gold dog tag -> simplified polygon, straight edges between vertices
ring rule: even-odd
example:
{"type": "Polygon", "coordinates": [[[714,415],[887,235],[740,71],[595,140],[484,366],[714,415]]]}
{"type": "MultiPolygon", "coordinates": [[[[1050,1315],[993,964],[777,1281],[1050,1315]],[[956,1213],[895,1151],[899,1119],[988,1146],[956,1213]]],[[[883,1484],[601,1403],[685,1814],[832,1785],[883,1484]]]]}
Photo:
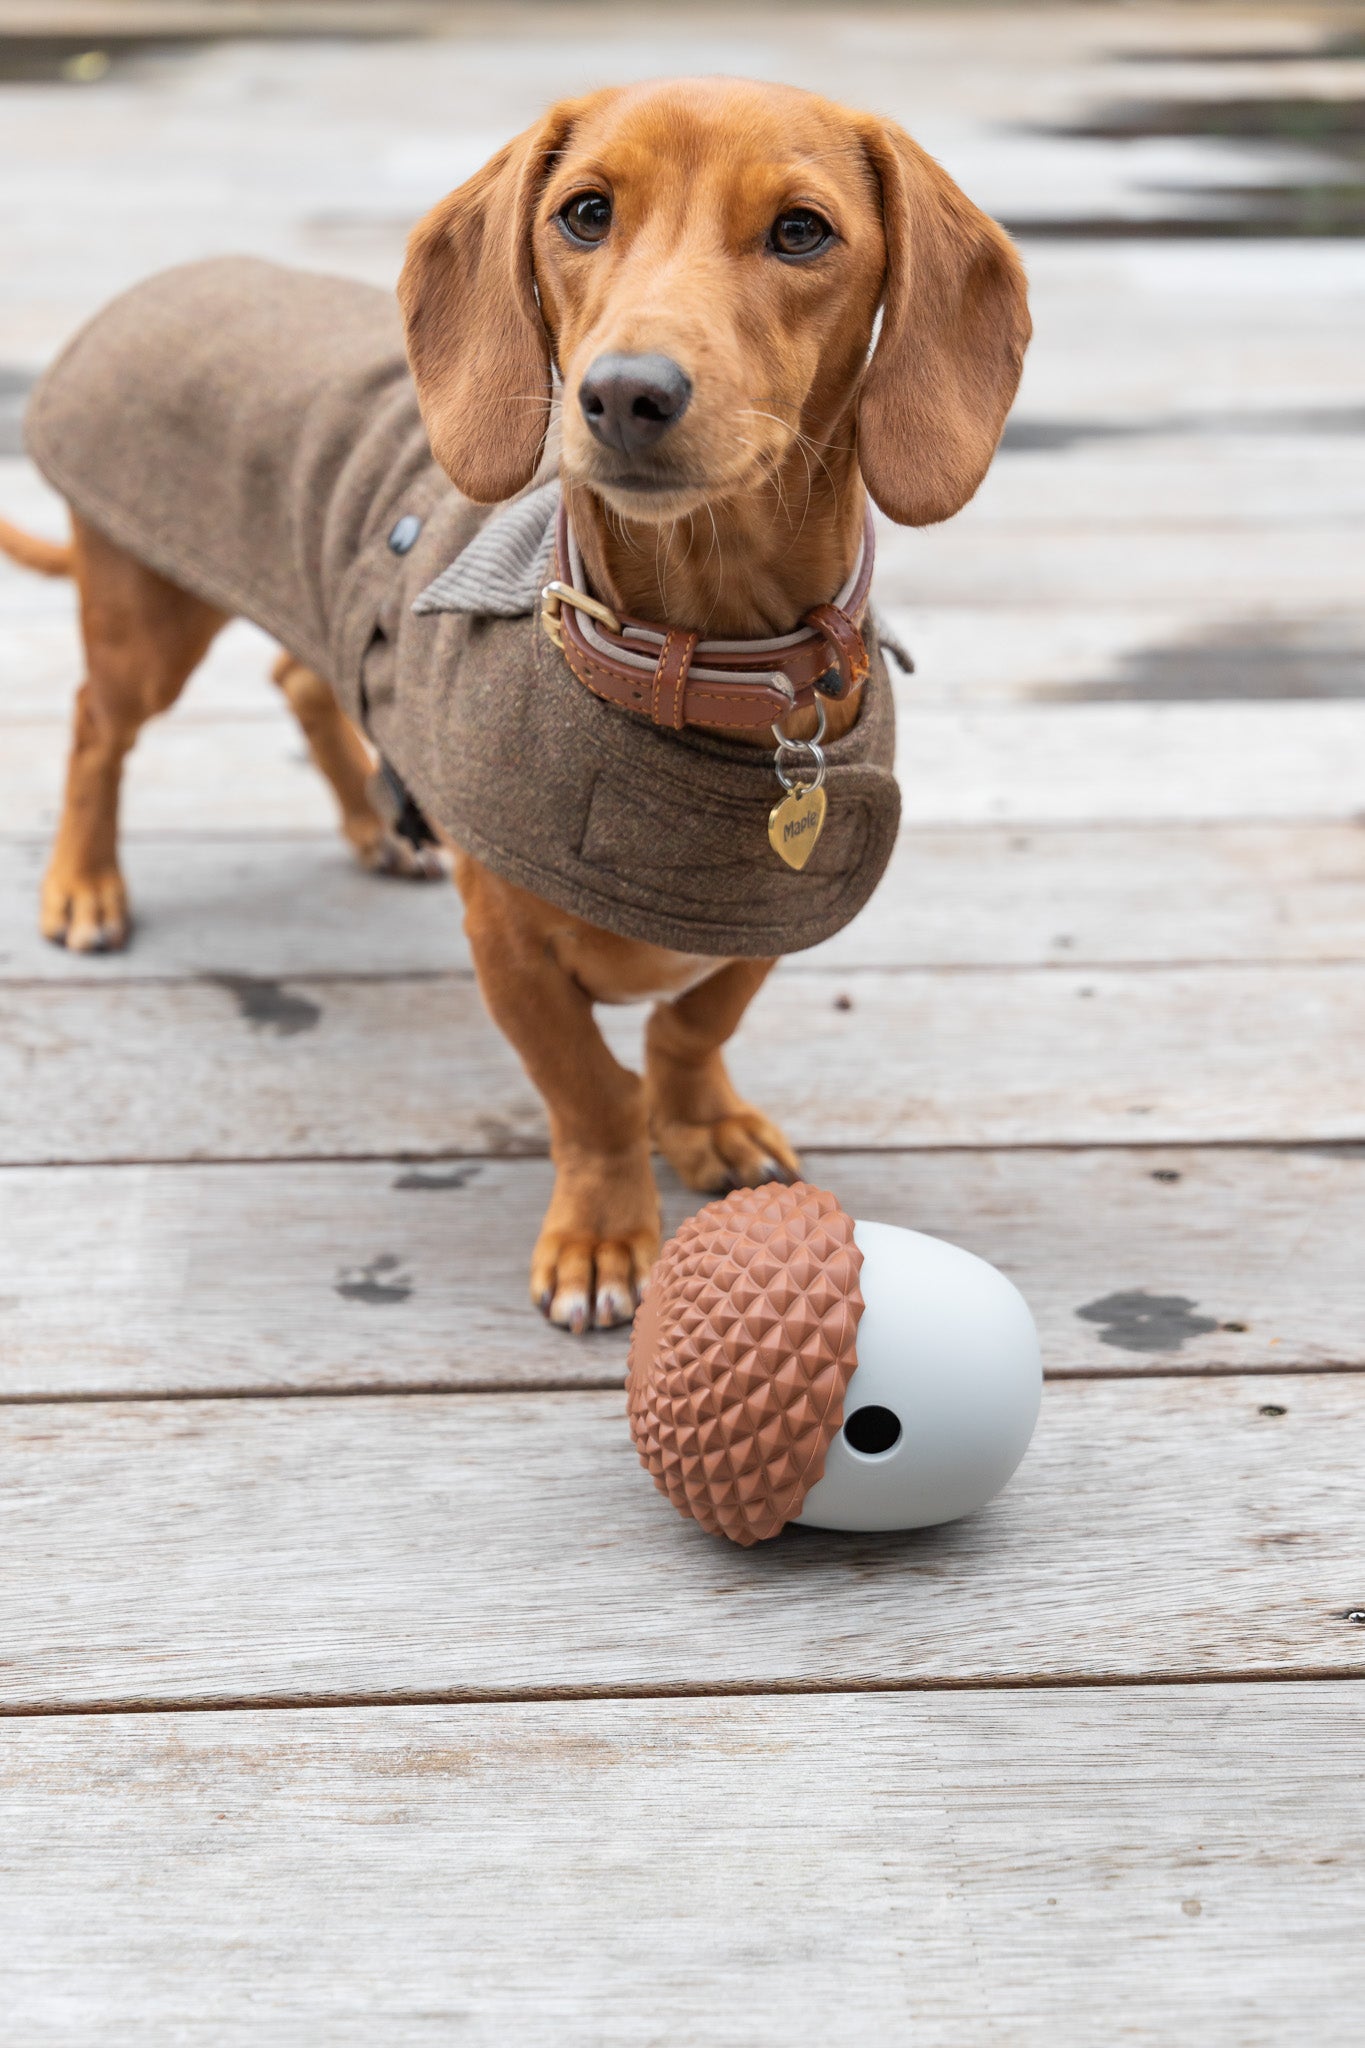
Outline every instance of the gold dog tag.
{"type": "Polygon", "coordinates": [[[791,868],[798,871],[804,868],[820,836],[826,816],[827,800],[823,787],[798,788],[789,792],[770,812],[768,834],[772,847],[791,868]]]}

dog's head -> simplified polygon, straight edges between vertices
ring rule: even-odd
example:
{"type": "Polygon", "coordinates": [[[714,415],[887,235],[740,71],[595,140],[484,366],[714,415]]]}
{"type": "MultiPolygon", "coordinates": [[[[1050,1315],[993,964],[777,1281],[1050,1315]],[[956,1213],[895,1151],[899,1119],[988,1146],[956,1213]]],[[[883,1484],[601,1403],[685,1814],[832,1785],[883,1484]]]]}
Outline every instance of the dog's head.
{"type": "Polygon", "coordinates": [[[781,465],[800,435],[818,459],[820,442],[856,431],[859,463],[874,500],[897,522],[921,525],[949,517],[980,484],[1013,399],[1030,330],[1023,274],[1011,242],[897,126],[793,89],[728,80],[687,80],[607,91],[560,104],[433,210],[413,232],[399,288],[414,375],[435,455],[464,494],[483,503],[509,498],[530,482],[544,450],[555,366],[563,383],[562,473],[629,518],[663,520],[742,493],[781,465]]]}

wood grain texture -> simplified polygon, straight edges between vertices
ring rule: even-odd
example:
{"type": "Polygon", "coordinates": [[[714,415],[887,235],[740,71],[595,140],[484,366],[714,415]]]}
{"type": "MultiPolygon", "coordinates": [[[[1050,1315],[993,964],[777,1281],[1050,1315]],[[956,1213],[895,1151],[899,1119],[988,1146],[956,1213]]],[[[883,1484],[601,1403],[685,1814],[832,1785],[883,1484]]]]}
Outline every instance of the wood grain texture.
{"type": "MultiPolygon", "coordinates": [[[[952,966],[1362,959],[1365,955],[1365,833],[1358,825],[1067,828],[909,828],[898,840],[889,871],[866,910],[835,938],[787,962],[789,972],[833,966],[952,966]]],[[[0,979],[97,982],[188,976],[223,971],[261,975],[470,971],[457,900],[449,887],[413,885],[361,872],[336,833],[316,837],[167,839],[132,837],[123,863],[138,924],[129,950],[92,961],[42,941],[34,907],[47,848],[39,841],[0,843],[0,979]]]]}
{"type": "MultiPolygon", "coordinates": [[[[143,829],[197,834],[224,830],[251,832],[321,832],[335,823],[335,803],[307,754],[297,726],[274,712],[251,719],[180,719],[174,710],[144,728],[124,770],[122,822],[127,832],[143,829]]],[[[6,728],[0,754],[0,819],[6,836],[48,836],[54,831],[59,813],[69,736],[67,720],[31,719],[6,728]]]]}
{"type": "MultiPolygon", "coordinates": [[[[1355,820],[1365,802],[1365,702],[923,706],[912,677],[898,680],[898,769],[907,823],[930,825],[1355,820]]],[[[334,805],[295,731],[280,717],[178,719],[174,711],[145,730],[128,762],[123,813],[124,833],[321,833],[334,823],[334,805]]],[[[55,825],[68,739],[66,721],[34,719],[6,728],[0,755],[0,838],[47,836],[55,825]]]]}
{"type": "MultiPolygon", "coordinates": [[[[625,1332],[573,1339],[547,1326],[525,1298],[528,1255],[551,1184],[546,1162],[460,1159],[405,1166],[397,1162],[0,1170],[0,1399],[439,1386],[599,1385],[625,1373],[625,1332]]],[[[1213,1149],[813,1154],[807,1171],[857,1215],[923,1229],[974,1250],[1009,1272],[1031,1304],[1050,1376],[1365,1367],[1365,1320],[1360,1313],[1359,1238],[1365,1207],[1365,1159],[1359,1151],[1213,1149]]],[[[670,1229],[700,1200],[660,1171],[670,1229]]]]}
{"type": "MultiPolygon", "coordinates": [[[[991,971],[956,975],[812,972],[774,977],[752,1006],[731,1051],[736,1083],[785,1123],[798,1145],[854,1149],[968,1145],[1329,1141],[1365,1138],[1365,966],[991,971]]],[[[0,1164],[113,1160],[538,1152],[545,1145],[541,1104],[466,979],[0,986],[0,1164]]],[[[622,1058],[637,1058],[641,1011],[601,1012],[606,1035],[622,1058]]]]}
{"type": "Polygon", "coordinates": [[[1284,528],[1273,524],[1242,526],[1235,516],[1222,525],[1183,521],[1173,504],[1167,519],[1136,535],[1101,523],[1049,524],[1045,512],[1032,522],[1016,520],[1004,531],[970,506],[949,525],[915,530],[890,528],[878,557],[877,588],[886,602],[909,602],[917,590],[932,590],[939,601],[1026,604],[1063,610],[1083,606],[1099,591],[1107,604],[1194,604],[1218,589],[1228,618],[1255,617],[1261,591],[1273,584],[1281,607],[1307,617],[1358,603],[1359,534],[1348,522],[1320,514],[1293,529],[1295,545],[1287,548],[1284,528]]]}
{"type": "MultiPolygon", "coordinates": [[[[1361,1375],[1054,1385],[1036,1451],[1000,1505],[955,1532],[863,1544],[796,1536],[757,1557],[716,1550],[657,1499],[631,1458],[615,1393],[0,1407],[0,1690],[48,1704],[476,1687],[796,1684],[1062,1680],[1039,1690],[11,1719],[0,1747],[0,1977],[15,2047],[77,2040],[267,2048],[471,2041],[476,2047],[1111,2048],[1354,2048],[1363,1998],[1359,1688],[1303,1674],[1362,1669],[1361,1375]],[[1079,1674],[1169,1679],[1180,1668],[1300,1683],[1066,1689],[1079,1674]]],[[[1025,1280],[1059,1372],[1360,1363],[1358,1157],[1347,1151],[932,1151],[935,1128],[962,1139],[1359,1134],[1361,974],[1314,963],[1360,959],[1361,704],[1156,703],[1191,678],[1231,697],[1311,691],[1358,687],[1364,242],[1035,243],[1027,250],[1036,332],[1013,438],[972,508],[942,532],[885,534],[879,596],[905,610],[921,673],[899,691],[909,836],[873,917],[783,978],[742,1045],[740,1066],[803,1131],[918,1149],[826,1160],[853,1204],[975,1243],[1025,1280]],[[1144,701],[1037,705],[1079,689],[1144,701]]],[[[0,567],[1,1155],[110,1159],[134,1150],[300,1153],[297,1165],[16,1171],[0,1178],[0,1388],[127,1392],[528,1374],[553,1353],[597,1368],[621,1349],[553,1341],[521,1304],[521,1265],[546,1167],[486,1156],[540,1144],[540,1111],[464,985],[417,977],[465,964],[448,910],[325,866],[332,810],[240,627],[133,761],[125,819],[146,944],[125,963],[32,962],[33,862],[56,808],[75,655],[69,593],[0,567]],[[305,1157],[377,1144],[479,1150],[400,1190],[407,1167],[305,1157]],[[389,987],[287,977],[403,974],[389,987]]],[[[82,85],[6,90],[0,170],[6,366],[36,368],[110,294],[163,265],[231,246],[392,283],[406,224],[560,95],[596,82],[601,50],[561,8],[534,5],[512,24],[478,11],[413,44],[207,44],[82,85]]],[[[1313,21],[1151,11],[994,10],[986,38],[947,9],[831,12],[803,39],[779,8],[726,18],[681,7],[634,23],[623,75],[687,69],[781,75],[901,117],[982,205],[1016,213],[1149,211],[1152,182],[1258,181],[1269,151],[1063,138],[1040,130],[1116,97],[1245,90],[1246,65],[1194,74],[1122,61],[1144,50],[1315,37],[1313,21]]],[[[0,460],[0,512],[56,530],[59,510],[24,463],[0,460]]],[[[88,3],[0,4],[9,26],[104,36],[88,3]]],[[[1347,73],[1328,63],[1257,72],[1256,89],[1339,94],[1347,73]]]]}
{"type": "Polygon", "coordinates": [[[685,1520],[652,1488],[628,1439],[622,1392],[14,1406],[0,1410],[0,1705],[13,1710],[192,1702],[423,1699],[546,1691],[1021,1682],[1365,1674],[1365,1631],[1344,1618],[1365,1599],[1365,1537],[1358,1476],[1365,1453],[1365,1378],[1342,1376],[1052,1383],[1034,1444],[1004,1495],[977,1516],[938,1530],[863,1539],[792,1529],[769,1545],[742,1552],[685,1520]]]}
{"type": "Polygon", "coordinates": [[[49,851],[44,841],[0,842],[0,980],[83,982],[189,978],[217,972],[274,976],[289,974],[472,972],[453,882],[418,883],[362,871],[338,831],[319,834],[185,838],[129,837],[121,859],[135,918],[133,942],[125,951],[92,959],[44,942],[37,929],[38,889],[49,851]]]}
{"type": "Polygon", "coordinates": [[[898,771],[908,823],[1116,823],[1358,819],[1365,796],[1365,773],[1360,766],[1365,735],[1365,703],[1280,703],[1114,704],[916,709],[913,677],[898,682],[898,771]]]}
{"type": "Polygon", "coordinates": [[[1154,532],[1214,537],[1315,526],[1348,529],[1365,521],[1365,486],[1359,438],[1351,433],[1312,431],[1312,416],[1301,414],[1298,429],[1269,411],[1262,423],[1234,406],[1202,414],[1094,421],[1090,435],[1078,419],[1069,444],[1054,419],[1033,423],[1022,408],[1012,417],[1000,459],[993,463],[981,488],[961,516],[959,530],[997,533],[1002,539],[1050,533],[1136,534],[1138,550],[1148,549],[1154,532]],[[1060,446],[1045,445],[1054,433],[1060,446]]]}
{"type": "Polygon", "coordinates": [[[901,603],[879,599],[879,610],[914,657],[914,701],[925,707],[978,703],[1064,703],[1106,697],[1188,704],[1204,698],[1275,699],[1358,694],[1365,651],[1365,604],[1344,602],[1306,620],[1289,596],[1279,603],[1272,589],[1253,618],[1230,618],[1217,590],[1181,604],[1154,601],[1132,608],[1101,601],[1063,608],[939,603],[930,590],[915,587],[901,603]]]}
{"type": "Polygon", "coordinates": [[[752,2047],[757,2040],[810,2048],[912,2040],[918,2048],[1099,2043],[1119,2012],[1126,2043],[1268,2048],[1311,2036],[1315,2048],[1354,2048],[1365,1969],[1355,1931],[1365,1907],[1365,1804],[1342,1764],[1360,1744],[1360,1687],[1326,1684],[973,1695],[722,1699],[74,1718],[11,1724],[0,1747],[0,1915],[7,1930],[6,2001],[12,2038],[194,2043],[476,2044],[476,2048],[752,2047]]]}

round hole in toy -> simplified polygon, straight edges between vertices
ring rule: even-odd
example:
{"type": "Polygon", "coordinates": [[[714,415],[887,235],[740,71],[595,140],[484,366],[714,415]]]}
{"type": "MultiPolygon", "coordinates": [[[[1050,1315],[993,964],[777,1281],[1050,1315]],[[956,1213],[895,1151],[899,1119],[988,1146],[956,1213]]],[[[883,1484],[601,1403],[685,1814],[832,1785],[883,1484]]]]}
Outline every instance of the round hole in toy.
{"type": "Polygon", "coordinates": [[[865,1457],[885,1456],[900,1441],[902,1430],[900,1419],[890,1408],[876,1404],[867,1404],[859,1408],[844,1421],[843,1434],[851,1449],[865,1457]]]}

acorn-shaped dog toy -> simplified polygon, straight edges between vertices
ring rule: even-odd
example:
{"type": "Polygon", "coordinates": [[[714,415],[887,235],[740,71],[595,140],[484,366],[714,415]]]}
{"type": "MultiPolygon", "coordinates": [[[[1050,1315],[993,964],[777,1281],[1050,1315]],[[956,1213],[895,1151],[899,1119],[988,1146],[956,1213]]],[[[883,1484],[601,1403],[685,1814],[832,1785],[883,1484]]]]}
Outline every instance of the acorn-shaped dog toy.
{"type": "Polygon", "coordinates": [[[629,1425],[641,1460],[681,1513],[745,1546],[775,1536],[787,1522],[855,1531],[905,1529],[948,1521],[981,1507],[1005,1485],[1027,1449],[1040,1409],[1041,1359],[1031,1313],[1013,1284],[989,1264],[960,1248],[904,1228],[854,1220],[828,1192],[799,1182],[739,1191],[689,1217],[659,1256],[633,1327],[628,1384],[629,1425]]]}

